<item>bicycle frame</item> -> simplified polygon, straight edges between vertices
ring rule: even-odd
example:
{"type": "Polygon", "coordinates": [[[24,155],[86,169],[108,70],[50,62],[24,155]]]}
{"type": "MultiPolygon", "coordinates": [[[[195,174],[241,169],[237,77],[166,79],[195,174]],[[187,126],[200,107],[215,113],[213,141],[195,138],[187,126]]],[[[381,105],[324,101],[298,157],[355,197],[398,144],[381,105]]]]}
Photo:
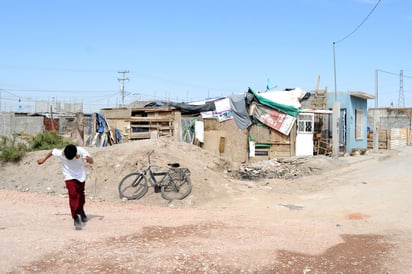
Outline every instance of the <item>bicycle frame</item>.
{"type": "Polygon", "coordinates": [[[152,168],[151,160],[150,159],[150,155],[155,151],[153,150],[149,153],[148,154],[148,162],[149,164],[145,171],[143,173],[144,175],[148,175],[150,179],[151,180],[149,180],[152,186],[158,186],[160,187],[165,178],[168,176],[170,169],[167,171],[153,172],[151,168],[152,168]],[[158,176],[162,176],[160,180],[157,180],[156,177],[160,177],[158,176]]]}
{"type": "Polygon", "coordinates": [[[167,177],[169,173],[168,171],[160,172],[153,172],[150,168],[149,170],[149,174],[150,180],[153,186],[161,186],[161,185],[166,177],[167,177]],[[156,177],[159,177],[162,176],[160,180],[157,180],[156,177]]]}

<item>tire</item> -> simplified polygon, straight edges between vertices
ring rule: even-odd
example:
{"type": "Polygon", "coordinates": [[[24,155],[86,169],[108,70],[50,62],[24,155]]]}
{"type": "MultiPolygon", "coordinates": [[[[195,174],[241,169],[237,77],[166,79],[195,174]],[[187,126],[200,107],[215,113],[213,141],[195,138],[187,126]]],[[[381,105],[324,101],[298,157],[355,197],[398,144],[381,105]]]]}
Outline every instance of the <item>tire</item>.
{"type": "Polygon", "coordinates": [[[121,198],[125,198],[129,200],[135,199],[139,199],[145,195],[147,193],[148,189],[147,179],[144,174],[140,173],[130,173],[123,178],[119,184],[118,189],[120,197],[121,198]]]}
{"type": "Polygon", "coordinates": [[[192,183],[189,174],[181,172],[175,173],[170,173],[166,181],[161,187],[161,194],[163,198],[170,201],[177,200],[181,200],[187,197],[191,193],[192,187],[192,183]]]}

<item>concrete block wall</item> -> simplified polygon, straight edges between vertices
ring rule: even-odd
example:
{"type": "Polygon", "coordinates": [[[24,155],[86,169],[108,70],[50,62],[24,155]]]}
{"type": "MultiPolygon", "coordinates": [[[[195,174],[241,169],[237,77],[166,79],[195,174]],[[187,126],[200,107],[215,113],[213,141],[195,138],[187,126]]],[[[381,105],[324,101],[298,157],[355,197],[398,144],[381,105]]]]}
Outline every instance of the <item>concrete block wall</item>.
{"type": "Polygon", "coordinates": [[[14,114],[12,113],[0,113],[0,136],[10,136],[14,131],[14,114]]]}
{"type": "Polygon", "coordinates": [[[23,116],[21,115],[17,116],[13,113],[0,113],[0,136],[9,136],[13,134],[22,134],[35,135],[44,132],[43,116],[23,116]]]}

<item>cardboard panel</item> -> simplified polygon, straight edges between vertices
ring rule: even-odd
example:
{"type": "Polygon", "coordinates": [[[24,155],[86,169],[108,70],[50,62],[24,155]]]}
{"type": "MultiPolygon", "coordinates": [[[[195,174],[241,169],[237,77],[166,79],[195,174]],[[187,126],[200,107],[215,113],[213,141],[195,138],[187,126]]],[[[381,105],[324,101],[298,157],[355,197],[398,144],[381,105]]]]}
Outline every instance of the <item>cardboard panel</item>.
{"type": "Polygon", "coordinates": [[[247,130],[240,131],[236,124],[234,120],[230,120],[223,122],[219,122],[215,119],[204,119],[205,125],[205,141],[202,146],[205,149],[214,153],[225,157],[235,162],[241,163],[247,161],[248,145],[247,130]]]}
{"type": "Polygon", "coordinates": [[[271,140],[270,135],[271,135],[270,132],[271,132],[270,128],[264,125],[262,125],[252,124],[249,129],[249,133],[254,141],[257,143],[267,143],[271,140]]]}
{"type": "Polygon", "coordinates": [[[278,158],[289,157],[294,156],[291,152],[290,145],[286,144],[274,144],[276,145],[271,145],[269,152],[269,159],[278,158]]]}
{"type": "MultiPolygon", "coordinates": [[[[202,148],[213,153],[217,155],[220,155],[219,149],[220,141],[221,143],[221,138],[225,138],[226,140],[226,132],[224,131],[218,131],[215,130],[211,131],[205,131],[205,139],[203,145],[202,143],[202,148]]],[[[226,150],[225,147],[224,150],[226,150]]]]}

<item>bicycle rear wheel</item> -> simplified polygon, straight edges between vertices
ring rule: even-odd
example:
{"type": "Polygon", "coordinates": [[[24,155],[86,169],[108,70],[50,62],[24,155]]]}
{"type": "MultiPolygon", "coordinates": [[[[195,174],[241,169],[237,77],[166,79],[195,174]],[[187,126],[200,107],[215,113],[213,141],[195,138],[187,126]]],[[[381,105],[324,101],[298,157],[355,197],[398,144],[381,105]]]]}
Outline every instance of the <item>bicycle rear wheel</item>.
{"type": "Polygon", "coordinates": [[[120,197],[121,198],[125,198],[129,200],[136,199],[138,199],[142,197],[147,193],[148,189],[147,179],[143,173],[130,173],[123,178],[119,184],[118,189],[120,197]]]}
{"type": "Polygon", "coordinates": [[[192,183],[189,174],[181,172],[175,173],[170,173],[167,178],[166,182],[163,183],[161,187],[161,194],[164,199],[172,201],[173,200],[181,200],[188,196],[191,192],[192,188],[192,183]]]}

